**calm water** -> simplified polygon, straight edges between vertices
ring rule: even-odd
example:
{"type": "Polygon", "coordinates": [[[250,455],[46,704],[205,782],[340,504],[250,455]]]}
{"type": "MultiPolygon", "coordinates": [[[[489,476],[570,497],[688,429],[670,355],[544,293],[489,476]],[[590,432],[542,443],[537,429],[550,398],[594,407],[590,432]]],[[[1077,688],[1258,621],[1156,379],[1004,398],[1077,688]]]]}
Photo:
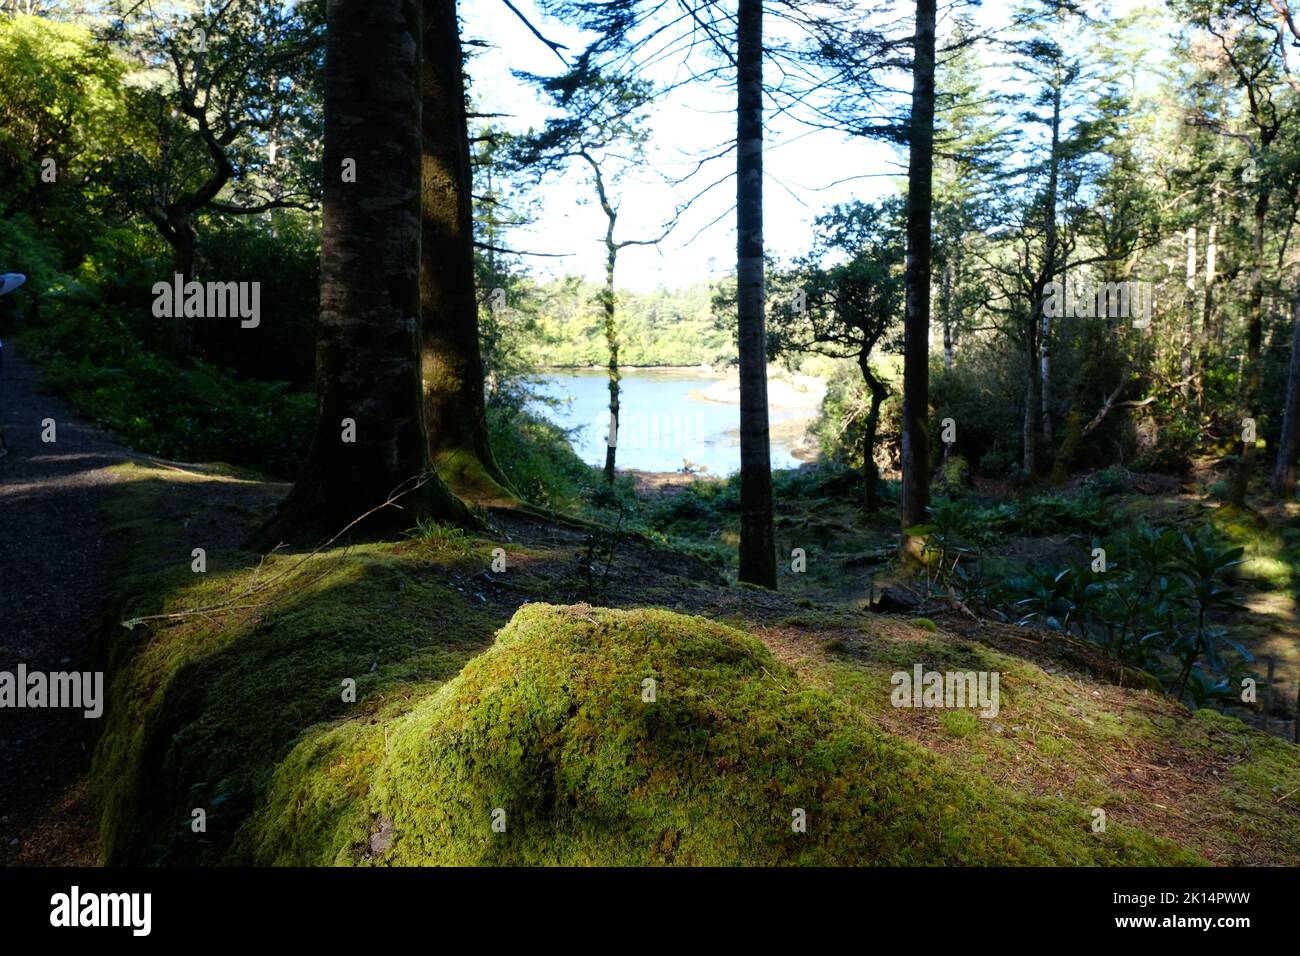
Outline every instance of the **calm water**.
{"type": "MultiPolygon", "coordinates": [[[[700,400],[691,396],[719,380],[705,375],[655,371],[626,371],[620,383],[620,426],[617,448],[617,467],[650,471],[679,471],[686,461],[712,475],[730,475],[739,469],[738,405],[700,400]]],[[[546,374],[538,391],[549,397],[571,400],[567,406],[543,410],[553,421],[566,428],[580,428],[573,436],[574,449],[582,459],[594,465],[603,465],[608,424],[608,377],[603,370],[585,370],[546,374]]],[[[791,455],[790,440],[772,436],[772,468],[796,468],[802,463],[791,455]]],[[[809,410],[773,407],[769,409],[771,424],[810,418],[809,410]]]]}

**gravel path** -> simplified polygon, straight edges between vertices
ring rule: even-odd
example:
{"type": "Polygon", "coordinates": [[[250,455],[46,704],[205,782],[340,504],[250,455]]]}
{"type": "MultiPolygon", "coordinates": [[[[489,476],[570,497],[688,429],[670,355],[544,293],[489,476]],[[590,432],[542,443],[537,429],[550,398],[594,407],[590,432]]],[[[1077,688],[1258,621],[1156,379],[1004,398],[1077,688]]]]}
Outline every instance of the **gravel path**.
{"type": "MultiPolygon", "coordinates": [[[[88,637],[97,623],[107,582],[106,546],[102,538],[103,515],[100,506],[117,480],[109,468],[128,460],[128,453],[101,431],[77,419],[67,404],[38,392],[38,372],[6,347],[0,386],[0,422],[4,425],[8,454],[0,458],[0,671],[13,672],[20,661],[33,671],[87,670],[88,637]],[[46,418],[56,421],[56,442],[42,443],[42,423],[46,418]]],[[[58,812],[87,764],[87,721],[79,710],[0,708],[0,864],[31,857],[29,843],[44,816],[58,812]]]]}

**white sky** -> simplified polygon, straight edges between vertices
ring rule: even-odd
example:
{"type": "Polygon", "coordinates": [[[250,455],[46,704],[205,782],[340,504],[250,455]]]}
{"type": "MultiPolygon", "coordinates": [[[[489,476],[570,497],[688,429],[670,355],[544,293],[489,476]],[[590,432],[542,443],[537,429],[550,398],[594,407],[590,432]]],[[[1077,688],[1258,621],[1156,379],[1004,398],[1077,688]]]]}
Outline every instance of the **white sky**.
{"type": "MultiPolygon", "coordinates": [[[[855,198],[870,199],[892,191],[906,167],[894,147],[829,131],[812,131],[788,117],[769,118],[765,126],[765,239],[769,253],[783,259],[806,251],[812,243],[812,219],[829,206],[855,198]]],[[[476,106],[480,111],[512,114],[501,122],[516,131],[543,124],[547,114],[536,91],[513,77],[511,69],[550,75],[564,70],[556,55],[537,40],[501,0],[462,0],[463,35],[492,43],[491,49],[476,49],[468,67],[476,106]]],[[[629,247],[620,254],[618,285],[641,292],[661,285],[670,289],[726,274],[734,268],[735,248],[734,215],[726,212],[734,204],[735,180],[730,178],[697,202],[661,247],[629,247]]],[[[591,200],[589,178],[575,167],[572,173],[543,187],[543,207],[534,226],[513,230],[504,243],[515,249],[568,254],[563,258],[526,258],[526,268],[539,275],[573,274],[596,280],[603,278],[604,215],[591,200]]],[[[655,103],[649,118],[651,163],[679,174],[690,168],[691,160],[735,134],[734,90],[692,84],[655,103]]],[[[687,187],[672,188],[651,169],[632,174],[623,184],[618,238],[656,237],[681,200],[734,168],[734,154],[716,162],[687,187]]],[[[514,2],[545,35],[578,51],[585,45],[579,33],[539,14],[532,0],[514,2]]],[[[988,0],[973,14],[980,25],[1001,26],[1009,20],[1007,0],[988,0]]],[[[1136,5],[1132,0],[1122,0],[1114,5],[1123,10],[1136,5]]]]}

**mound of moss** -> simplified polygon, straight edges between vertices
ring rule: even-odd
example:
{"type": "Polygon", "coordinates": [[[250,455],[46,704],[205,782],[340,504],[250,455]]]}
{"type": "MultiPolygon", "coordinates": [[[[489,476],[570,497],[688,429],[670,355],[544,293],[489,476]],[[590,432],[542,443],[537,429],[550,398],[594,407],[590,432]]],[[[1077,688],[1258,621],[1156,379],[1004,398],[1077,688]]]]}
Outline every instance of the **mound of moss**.
{"type": "Polygon", "coordinates": [[[1172,844],[1119,825],[1093,834],[1087,809],[1048,799],[1024,800],[960,771],[936,755],[885,733],[777,661],[760,642],[738,631],[706,620],[655,610],[622,611],[534,604],[521,608],[489,649],[433,694],[370,733],[336,727],[303,742],[282,768],[267,806],[244,831],[239,844],[254,862],[494,865],[1186,863],[1197,859],[1172,844]],[[355,768],[374,766],[370,786],[355,768]]]}

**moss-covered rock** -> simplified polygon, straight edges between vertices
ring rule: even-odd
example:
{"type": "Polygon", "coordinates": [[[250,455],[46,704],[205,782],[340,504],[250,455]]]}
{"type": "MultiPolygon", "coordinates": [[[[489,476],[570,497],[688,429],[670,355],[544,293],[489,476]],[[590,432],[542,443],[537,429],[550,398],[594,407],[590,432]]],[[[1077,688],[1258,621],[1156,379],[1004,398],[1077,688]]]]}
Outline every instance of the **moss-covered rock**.
{"type": "Polygon", "coordinates": [[[1050,800],[1024,801],[957,771],[938,756],[887,735],[821,690],[810,688],[756,640],[726,626],[662,611],[619,611],[534,604],[521,608],[490,649],[393,725],[371,797],[370,812],[385,836],[380,853],[358,833],[357,860],[397,864],[930,864],[1191,862],[1196,858],[1165,842],[1122,826],[1094,835],[1087,810],[1050,800]]]}

